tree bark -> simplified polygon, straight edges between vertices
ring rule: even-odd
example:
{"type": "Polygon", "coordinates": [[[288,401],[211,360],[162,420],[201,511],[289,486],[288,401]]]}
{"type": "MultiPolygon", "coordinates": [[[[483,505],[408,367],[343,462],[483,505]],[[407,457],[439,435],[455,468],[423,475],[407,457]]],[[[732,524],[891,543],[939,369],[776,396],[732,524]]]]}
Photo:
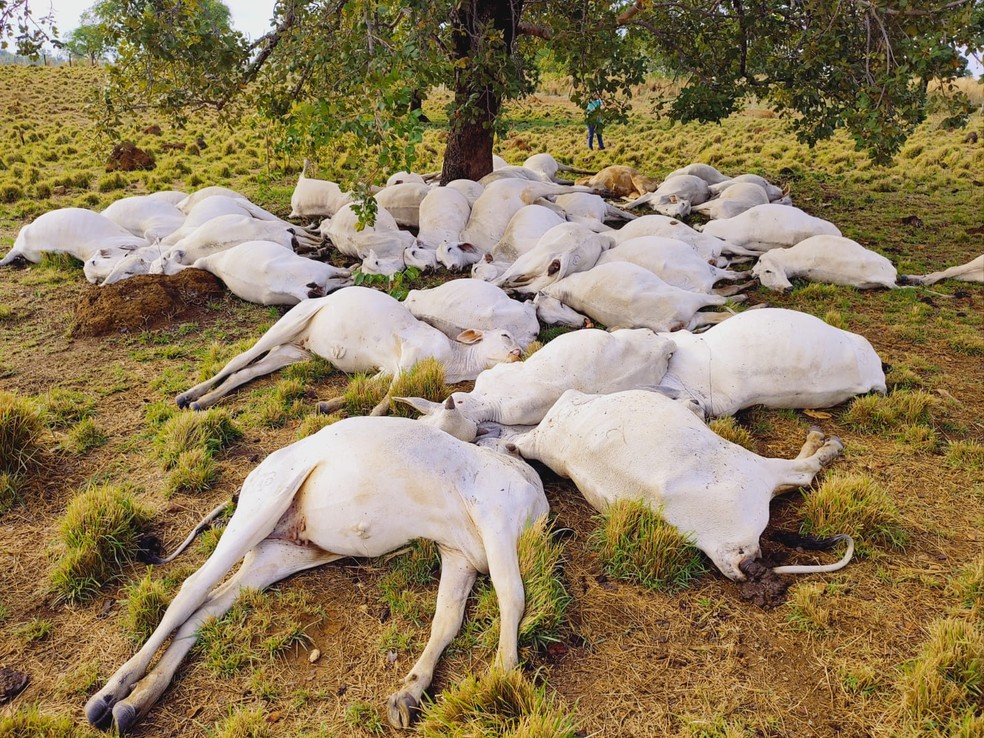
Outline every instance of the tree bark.
{"type": "Polygon", "coordinates": [[[453,40],[452,61],[456,64],[454,109],[449,122],[448,140],[443,165],[441,184],[461,178],[478,180],[492,171],[492,151],[495,121],[501,109],[501,95],[488,80],[497,76],[497,70],[491,68],[488,74],[474,74],[475,58],[482,59],[487,66],[496,64],[494,57],[482,48],[483,29],[490,26],[502,34],[505,54],[512,55],[512,45],[522,10],[523,0],[463,0],[452,16],[452,34],[453,40]]]}

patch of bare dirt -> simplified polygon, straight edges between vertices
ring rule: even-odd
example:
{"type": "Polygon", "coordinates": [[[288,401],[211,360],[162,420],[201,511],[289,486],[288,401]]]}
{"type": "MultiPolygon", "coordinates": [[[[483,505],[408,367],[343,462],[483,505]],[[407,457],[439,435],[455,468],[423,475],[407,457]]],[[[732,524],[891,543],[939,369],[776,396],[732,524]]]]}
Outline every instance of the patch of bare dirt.
{"type": "Polygon", "coordinates": [[[103,336],[116,333],[127,333],[164,327],[175,321],[193,321],[206,311],[208,303],[222,298],[226,291],[220,280],[206,271],[195,269],[186,269],[175,275],[138,275],[114,284],[94,288],[82,296],[78,304],[70,333],[73,337],[92,336],[103,336]]]}

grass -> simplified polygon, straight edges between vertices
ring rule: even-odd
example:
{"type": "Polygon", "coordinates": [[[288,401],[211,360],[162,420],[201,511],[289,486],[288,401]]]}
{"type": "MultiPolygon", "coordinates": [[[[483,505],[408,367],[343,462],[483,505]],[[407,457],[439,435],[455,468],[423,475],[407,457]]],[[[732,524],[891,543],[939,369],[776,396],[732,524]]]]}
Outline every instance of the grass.
{"type": "Polygon", "coordinates": [[[968,609],[980,622],[980,618],[984,616],[984,553],[982,553],[964,567],[950,580],[949,587],[961,607],[968,609]]]}
{"type": "Polygon", "coordinates": [[[315,413],[305,416],[298,426],[296,434],[297,439],[301,439],[313,434],[343,418],[342,413],[320,414],[315,413]]]}
{"type": "Polygon", "coordinates": [[[19,480],[16,475],[5,472],[0,472],[0,517],[16,505],[20,501],[19,480]]]}
{"type": "Polygon", "coordinates": [[[181,454],[196,449],[201,449],[209,453],[214,453],[228,447],[242,436],[242,432],[233,422],[226,410],[214,408],[199,412],[189,410],[176,414],[163,423],[155,439],[156,449],[166,468],[171,469],[177,464],[181,454]]]}
{"type": "MultiPolygon", "coordinates": [[[[427,358],[417,363],[408,371],[398,377],[393,385],[392,396],[403,397],[420,397],[435,402],[443,401],[451,392],[451,388],[446,385],[443,365],[437,360],[433,358],[427,358]]],[[[390,414],[405,417],[411,417],[416,415],[415,411],[404,405],[390,402],[390,414]]]]}
{"type": "Polygon", "coordinates": [[[860,554],[870,551],[872,547],[885,546],[898,549],[904,547],[910,538],[903,526],[899,510],[886,491],[870,476],[862,474],[842,474],[834,473],[827,477],[819,490],[806,494],[801,513],[804,518],[801,532],[823,537],[846,532],[854,538],[860,554]]]}
{"type": "Polygon", "coordinates": [[[933,411],[940,407],[940,402],[937,398],[922,390],[900,390],[887,395],[869,395],[853,400],[843,419],[848,426],[860,431],[871,433],[878,433],[914,424],[929,424],[933,422],[933,411]]]}
{"type": "Polygon", "coordinates": [[[50,715],[41,712],[41,708],[37,705],[21,706],[16,711],[0,716],[0,738],[95,738],[102,734],[80,725],[75,718],[63,715],[50,715]]]}
{"type": "Polygon", "coordinates": [[[443,692],[436,701],[425,705],[417,731],[426,738],[574,738],[579,735],[577,723],[569,710],[558,704],[546,693],[546,689],[531,684],[519,670],[506,671],[493,669],[480,678],[470,674],[456,686],[443,692]]]}
{"type": "Polygon", "coordinates": [[[391,382],[392,376],[383,374],[355,374],[351,380],[343,396],[345,400],[344,409],[349,416],[369,414],[375,406],[381,402],[391,382]]]}
{"type": "Polygon", "coordinates": [[[420,592],[421,587],[436,581],[440,566],[439,550],[434,542],[423,539],[417,539],[409,544],[405,553],[391,560],[390,570],[379,582],[379,588],[382,600],[391,615],[405,618],[419,628],[427,624],[434,612],[434,601],[420,592]]]}
{"type": "Polygon", "coordinates": [[[51,428],[66,428],[88,418],[93,414],[95,407],[95,400],[80,391],[56,387],[39,396],[36,401],[41,409],[44,424],[51,428]]]}
{"type": "Polygon", "coordinates": [[[708,425],[715,433],[726,440],[741,446],[751,451],[755,452],[755,438],[749,430],[740,425],[736,419],[732,416],[728,416],[711,420],[708,425]]]}
{"type": "Polygon", "coordinates": [[[984,633],[979,626],[965,620],[952,618],[936,620],[929,625],[927,638],[917,656],[906,665],[898,681],[898,689],[904,715],[916,729],[943,735],[958,735],[961,725],[980,723],[980,707],[984,692],[984,633]]]}
{"type": "Polygon", "coordinates": [[[944,456],[947,466],[957,469],[973,469],[980,470],[984,469],[984,444],[970,440],[955,440],[947,443],[944,456]]]}
{"type": "Polygon", "coordinates": [[[363,701],[356,701],[347,706],[344,715],[344,722],[351,730],[358,730],[361,734],[382,735],[387,732],[381,714],[375,706],[363,701]]]}
{"type": "Polygon", "coordinates": [[[240,710],[230,713],[228,717],[213,726],[208,734],[212,738],[274,738],[277,734],[274,728],[266,719],[262,710],[240,710]]]}
{"type": "Polygon", "coordinates": [[[26,643],[33,643],[44,640],[50,635],[54,624],[49,620],[35,617],[23,624],[14,628],[14,635],[26,643]]]}
{"type": "Polygon", "coordinates": [[[609,507],[607,511],[595,518],[597,527],[592,536],[592,544],[606,573],[613,578],[638,584],[651,589],[673,592],[684,588],[706,570],[699,550],[656,512],[640,501],[619,501],[609,507]]]}
{"type": "Polygon", "coordinates": [[[786,605],[788,612],[786,616],[787,622],[795,629],[815,635],[822,635],[830,629],[832,618],[831,613],[825,603],[826,586],[822,583],[802,583],[797,585],[790,590],[786,605]]]}
{"type": "Polygon", "coordinates": [[[152,579],[152,568],[135,584],[128,585],[125,590],[126,602],[123,618],[122,627],[128,638],[135,643],[143,643],[157,627],[170,601],[170,589],[163,581],[152,579]]]}
{"type": "Polygon", "coordinates": [[[25,470],[32,461],[36,460],[41,451],[40,442],[44,430],[39,409],[34,402],[10,392],[0,390],[0,472],[14,473],[25,470]]]}
{"type": "Polygon", "coordinates": [[[135,500],[131,489],[107,484],[92,488],[76,496],[69,504],[58,528],[62,551],[50,574],[50,583],[58,598],[67,601],[85,601],[92,598],[103,585],[119,576],[122,567],[131,560],[137,549],[140,535],[150,516],[135,500]]]}
{"type": "Polygon", "coordinates": [[[108,442],[108,435],[90,418],[84,418],[71,427],[65,437],[63,447],[76,454],[82,454],[104,445],[108,442]]]}
{"type": "Polygon", "coordinates": [[[181,453],[169,472],[165,484],[164,495],[169,497],[176,493],[184,493],[197,494],[207,491],[213,488],[218,477],[219,471],[212,454],[205,448],[199,447],[181,453]]]}

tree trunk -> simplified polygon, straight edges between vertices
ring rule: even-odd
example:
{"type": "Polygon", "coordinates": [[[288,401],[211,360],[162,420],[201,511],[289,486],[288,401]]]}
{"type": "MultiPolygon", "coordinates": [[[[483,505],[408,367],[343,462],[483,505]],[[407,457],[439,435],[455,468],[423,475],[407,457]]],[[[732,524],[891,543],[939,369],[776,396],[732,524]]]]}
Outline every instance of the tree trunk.
{"type": "Polygon", "coordinates": [[[501,94],[488,80],[501,74],[501,66],[504,62],[499,55],[490,53],[483,42],[483,29],[492,28],[501,33],[504,43],[502,52],[511,55],[513,38],[521,16],[523,2],[519,0],[463,0],[452,16],[453,42],[452,61],[456,64],[455,81],[455,104],[449,123],[449,132],[442,173],[441,184],[461,178],[478,180],[492,171],[492,151],[495,121],[501,109],[501,94]],[[476,58],[490,69],[488,74],[475,74],[476,58]]]}

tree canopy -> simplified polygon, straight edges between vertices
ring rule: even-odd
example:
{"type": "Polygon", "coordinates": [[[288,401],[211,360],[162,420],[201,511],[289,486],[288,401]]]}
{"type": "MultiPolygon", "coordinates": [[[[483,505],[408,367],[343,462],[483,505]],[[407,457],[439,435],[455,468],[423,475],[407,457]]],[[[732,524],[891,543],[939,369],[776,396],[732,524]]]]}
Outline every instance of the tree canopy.
{"type": "MultiPolygon", "coordinates": [[[[269,32],[251,43],[230,25],[228,9],[218,0],[98,0],[93,10],[117,48],[106,105],[111,119],[132,110],[162,109],[179,118],[204,107],[235,117],[252,108],[278,129],[285,152],[349,151],[356,178],[368,182],[398,168],[411,168],[423,126],[413,100],[438,84],[453,92],[443,178],[479,177],[491,169],[492,140],[502,127],[502,102],[531,93],[538,74],[537,60],[549,54],[553,67],[571,76],[573,99],[581,104],[592,91],[604,95],[606,116],[624,118],[631,89],[656,64],[682,86],[664,112],[678,120],[720,121],[752,97],[764,100],[789,117],[802,140],[813,143],[844,127],[878,161],[890,157],[927,112],[929,82],[938,80],[947,94],[949,121],[958,124],[967,113],[966,101],[949,83],[966,72],[965,50],[979,52],[984,45],[984,8],[979,0],[525,0],[277,0],[269,32]]],[[[23,28],[28,0],[0,0],[0,19],[8,32],[23,28]]]]}

